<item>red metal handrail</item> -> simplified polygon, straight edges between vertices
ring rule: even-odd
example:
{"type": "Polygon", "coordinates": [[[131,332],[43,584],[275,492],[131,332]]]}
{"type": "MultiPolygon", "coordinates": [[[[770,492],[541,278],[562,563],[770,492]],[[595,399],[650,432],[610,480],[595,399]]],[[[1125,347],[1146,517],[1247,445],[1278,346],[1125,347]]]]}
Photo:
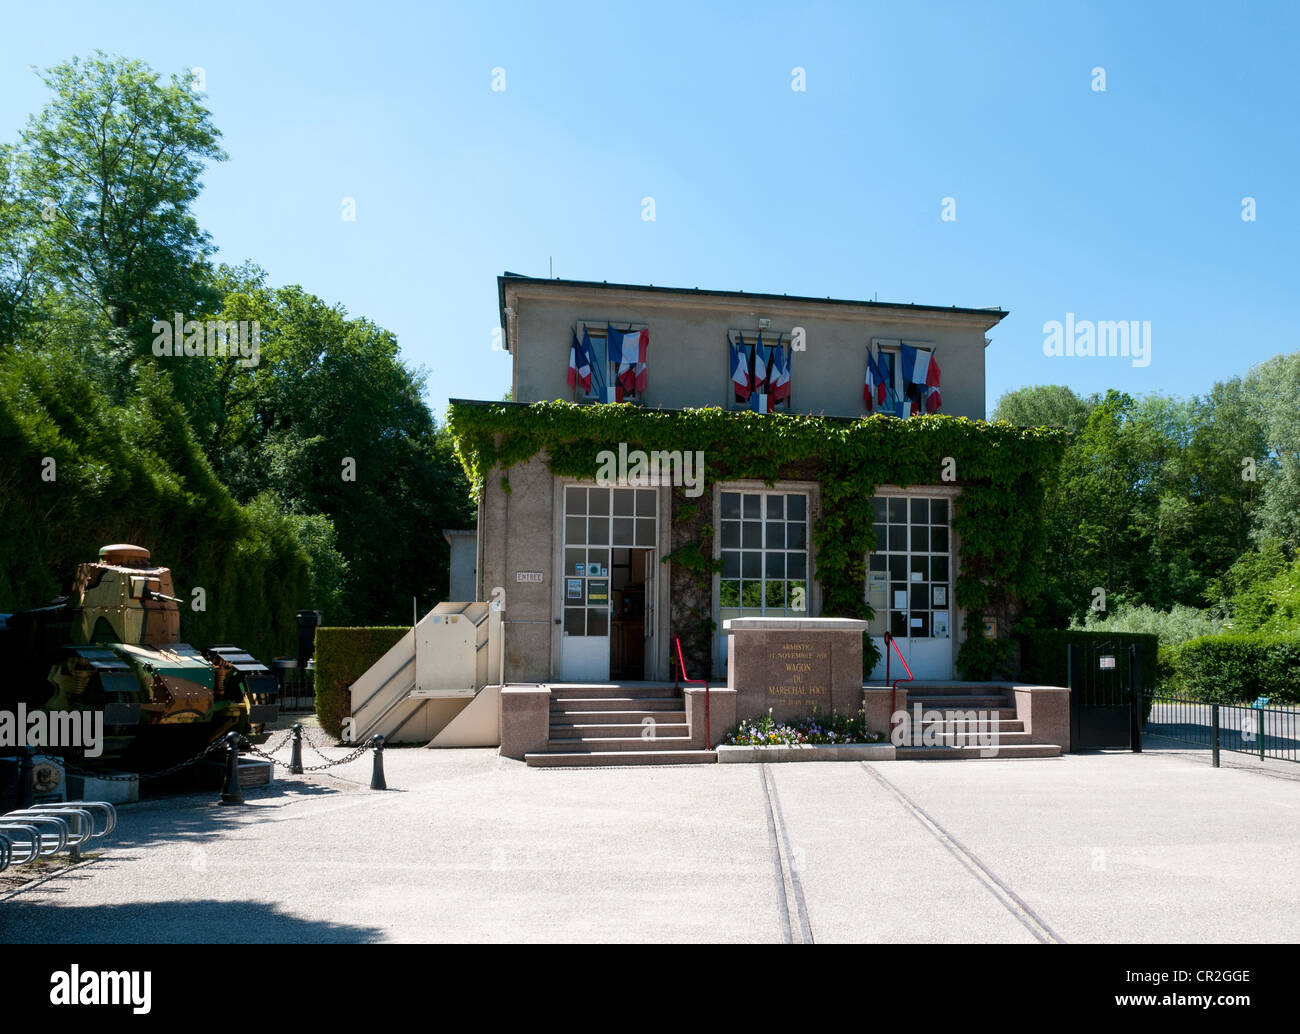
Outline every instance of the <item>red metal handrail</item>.
{"type": "Polygon", "coordinates": [[[684,662],[679,637],[674,637],[678,662],[677,674],[675,678],[675,690],[680,691],[684,681],[687,685],[698,684],[705,686],[705,750],[711,749],[710,706],[709,683],[705,680],[699,680],[689,679],[685,674],[684,662]]]}
{"type": "Polygon", "coordinates": [[[907,663],[900,651],[892,634],[886,631],[884,635],[886,646],[886,660],[887,664],[886,677],[888,682],[890,677],[890,656],[887,649],[892,646],[907,673],[907,679],[901,678],[892,682],[891,687],[891,719],[896,710],[896,691],[899,683],[913,681],[913,676],[907,663]]]}

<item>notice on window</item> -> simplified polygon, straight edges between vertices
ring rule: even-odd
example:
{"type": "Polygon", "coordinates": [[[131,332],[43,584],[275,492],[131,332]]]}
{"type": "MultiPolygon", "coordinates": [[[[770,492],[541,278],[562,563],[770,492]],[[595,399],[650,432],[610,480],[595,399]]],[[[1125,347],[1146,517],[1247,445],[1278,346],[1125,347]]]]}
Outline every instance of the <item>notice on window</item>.
{"type": "Polygon", "coordinates": [[[583,596],[583,580],[579,578],[571,578],[567,580],[567,598],[571,600],[581,600],[583,596]]]}
{"type": "Polygon", "coordinates": [[[937,638],[949,638],[949,616],[947,611],[938,611],[933,614],[933,636],[937,638]]]}
{"type": "Polygon", "coordinates": [[[606,605],[608,602],[608,580],[589,580],[588,587],[588,604],[592,606],[606,605]]]}
{"type": "Polygon", "coordinates": [[[920,617],[912,617],[910,623],[912,628],[918,628],[923,627],[924,619],[920,617]]]}
{"type": "Polygon", "coordinates": [[[579,576],[583,576],[585,573],[585,564],[581,563],[577,563],[575,566],[575,573],[579,576]]]}
{"type": "Polygon", "coordinates": [[[935,607],[946,607],[946,586],[936,585],[932,587],[932,605],[935,607]]]}
{"type": "Polygon", "coordinates": [[[908,595],[906,590],[895,590],[894,597],[893,609],[897,611],[906,611],[908,608],[908,595]]]}
{"type": "Polygon", "coordinates": [[[911,581],[917,582],[923,580],[922,576],[922,572],[918,571],[911,571],[911,581]]]}

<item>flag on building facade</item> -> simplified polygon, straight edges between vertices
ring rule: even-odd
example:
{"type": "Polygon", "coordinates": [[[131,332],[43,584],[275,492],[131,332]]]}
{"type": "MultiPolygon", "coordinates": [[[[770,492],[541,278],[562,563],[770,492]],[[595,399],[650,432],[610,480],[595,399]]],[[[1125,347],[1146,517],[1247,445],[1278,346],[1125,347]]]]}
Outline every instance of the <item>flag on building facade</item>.
{"type": "Polygon", "coordinates": [[[738,334],[739,346],[729,341],[732,369],[732,379],[735,401],[747,401],[750,396],[750,378],[748,354],[743,338],[743,334],[738,334]]]}
{"type": "Polygon", "coordinates": [[[616,365],[615,381],[621,392],[629,395],[644,389],[646,378],[646,365],[649,337],[648,329],[621,331],[616,330],[610,325],[607,330],[610,362],[616,365]]]}
{"type": "Polygon", "coordinates": [[[769,367],[769,403],[774,406],[778,402],[789,398],[790,390],[790,366],[779,338],[778,345],[773,347],[770,358],[769,367]]]}
{"type": "Polygon", "coordinates": [[[571,389],[581,386],[584,391],[589,392],[591,388],[591,381],[592,369],[590,341],[584,328],[582,341],[579,341],[575,327],[572,337],[567,378],[568,385],[571,389]]]}

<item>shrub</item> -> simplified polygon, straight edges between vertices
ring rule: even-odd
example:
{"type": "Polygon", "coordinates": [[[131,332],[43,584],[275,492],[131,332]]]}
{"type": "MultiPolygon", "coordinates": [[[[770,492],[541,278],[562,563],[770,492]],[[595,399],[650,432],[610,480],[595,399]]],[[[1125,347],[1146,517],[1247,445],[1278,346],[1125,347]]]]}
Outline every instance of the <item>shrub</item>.
{"type": "Polygon", "coordinates": [[[1300,633],[1273,635],[1266,633],[1241,633],[1202,637],[1170,649],[1165,659],[1168,668],[1164,684],[1166,690],[1197,699],[1215,702],[1249,702],[1261,695],[1270,697],[1272,703],[1300,703],[1300,633]]]}
{"type": "Polygon", "coordinates": [[[1173,646],[1191,639],[1223,632],[1227,626],[1222,618],[1206,611],[1184,605],[1175,605],[1168,611],[1158,610],[1148,605],[1133,606],[1121,604],[1103,617],[1091,611],[1084,622],[1081,626],[1076,620],[1071,622],[1070,630],[1084,630],[1092,632],[1120,632],[1153,634],[1157,636],[1161,646],[1173,646]]]}
{"type": "Polygon", "coordinates": [[[316,712],[323,729],[332,736],[341,737],[342,719],[350,714],[349,690],[352,684],[411,629],[407,626],[382,626],[378,627],[330,628],[324,626],[316,630],[314,659],[316,695],[316,712]]]}
{"type": "Polygon", "coordinates": [[[1021,636],[1022,656],[1020,681],[1042,685],[1067,686],[1069,682],[1067,647],[1072,644],[1084,647],[1106,643],[1113,644],[1119,678],[1127,685],[1129,676],[1129,646],[1137,643],[1140,652],[1144,689],[1148,691],[1160,681],[1158,638],[1155,634],[1071,629],[1067,630],[1037,630],[1021,636]]]}

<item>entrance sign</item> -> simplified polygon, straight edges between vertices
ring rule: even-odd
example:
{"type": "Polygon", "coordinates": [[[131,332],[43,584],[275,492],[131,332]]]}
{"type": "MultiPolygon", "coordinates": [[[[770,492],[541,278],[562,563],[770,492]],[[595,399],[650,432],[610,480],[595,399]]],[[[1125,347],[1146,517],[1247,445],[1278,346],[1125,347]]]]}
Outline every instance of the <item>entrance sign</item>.
{"type": "Polygon", "coordinates": [[[522,583],[542,583],[544,579],[543,572],[516,571],[516,581],[522,583]]]}

